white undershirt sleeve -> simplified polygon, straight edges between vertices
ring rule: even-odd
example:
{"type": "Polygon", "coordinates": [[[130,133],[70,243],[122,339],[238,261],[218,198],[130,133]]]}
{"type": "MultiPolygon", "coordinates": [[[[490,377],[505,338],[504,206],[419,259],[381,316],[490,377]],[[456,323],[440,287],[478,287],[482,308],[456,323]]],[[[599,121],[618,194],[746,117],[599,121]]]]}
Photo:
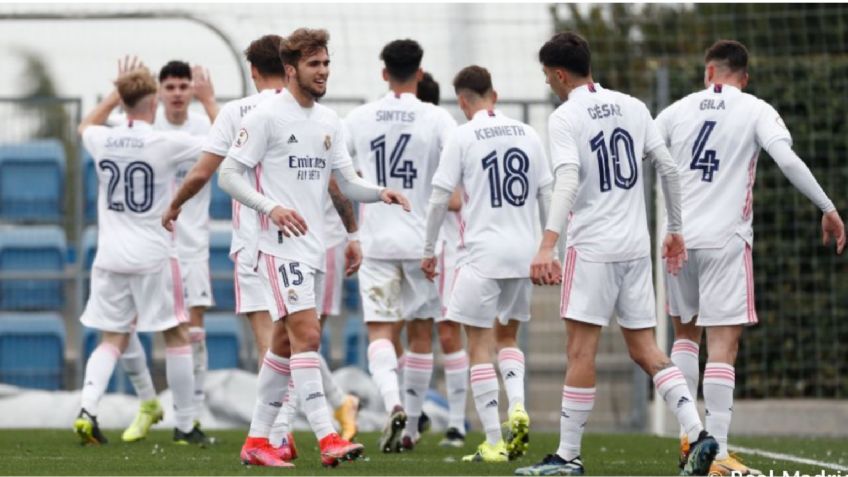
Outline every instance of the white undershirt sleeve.
{"type": "Polygon", "coordinates": [[[380,194],[384,189],[372,184],[365,180],[357,174],[355,169],[351,163],[340,168],[332,171],[342,193],[352,201],[367,203],[372,203],[382,201],[380,194]]]}
{"type": "Polygon", "coordinates": [[[562,235],[567,226],[569,214],[575,201],[579,184],[579,165],[572,163],[565,163],[555,169],[555,180],[551,197],[549,214],[545,228],[558,234],[562,235]]]}
{"type": "Polygon", "coordinates": [[[452,192],[434,185],[428,205],[425,242],[424,258],[430,258],[435,256],[435,249],[439,234],[441,228],[448,210],[448,206],[452,192]]]}
{"type": "Polygon", "coordinates": [[[819,184],[807,166],[803,161],[792,149],[789,141],[785,139],[781,139],[771,143],[767,149],[768,154],[773,158],[783,173],[795,187],[825,213],[830,212],[835,210],[835,206],[819,184]]]}
{"type": "Polygon", "coordinates": [[[237,201],[248,207],[266,215],[270,215],[270,212],[278,205],[271,200],[255,190],[251,186],[243,174],[250,168],[240,162],[230,157],[226,157],[220,167],[218,183],[220,187],[237,201]]]}
{"type": "Polygon", "coordinates": [[[682,233],[682,207],[680,185],[680,180],[677,166],[665,145],[661,145],[648,152],[647,156],[652,162],[656,170],[660,177],[661,185],[665,202],[667,217],[667,233],[673,233],[677,234],[682,233]]]}

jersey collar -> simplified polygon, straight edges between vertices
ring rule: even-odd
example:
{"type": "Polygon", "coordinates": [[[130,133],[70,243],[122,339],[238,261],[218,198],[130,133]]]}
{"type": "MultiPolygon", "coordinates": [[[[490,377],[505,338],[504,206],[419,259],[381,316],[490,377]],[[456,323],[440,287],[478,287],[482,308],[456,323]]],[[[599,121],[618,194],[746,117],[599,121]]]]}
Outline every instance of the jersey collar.
{"type": "Polygon", "coordinates": [[[600,91],[604,88],[598,83],[588,83],[572,90],[568,95],[568,99],[570,99],[584,95],[592,94],[600,91]]]}
{"type": "Polygon", "coordinates": [[[719,83],[713,83],[708,86],[707,90],[712,92],[716,94],[719,94],[723,92],[730,91],[738,92],[740,90],[736,87],[731,85],[719,83]]]}
{"type": "Polygon", "coordinates": [[[483,109],[478,111],[472,116],[472,120],[475,120],[486,117],[495,117],[501,115],[500,111],[496,109],[491,110],[483,109]]]}
{"type": "Polygon", "coordinates": [[[392,91],[386,92],[385,98],[390,98],[401,101],[417,100],[416,94],[408,93],[402,93],[398,95],[392,91]]]}
{"type": "Polygon", "coordinates": [[[128,127],[126,128],[136,131],[144,131],[153,130],[153,125],[145,121],[133,119],[127,119],[123,126],[128,127]]]}

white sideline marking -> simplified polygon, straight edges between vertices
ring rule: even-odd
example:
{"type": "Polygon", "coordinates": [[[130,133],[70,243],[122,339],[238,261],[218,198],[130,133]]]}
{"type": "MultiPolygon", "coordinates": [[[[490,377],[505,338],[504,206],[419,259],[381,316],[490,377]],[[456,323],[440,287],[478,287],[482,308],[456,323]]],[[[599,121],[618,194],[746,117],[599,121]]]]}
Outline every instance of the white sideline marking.
{"type": "Polygon", "coordinates": [[[789,454],[778,453],[765,450],[728,445],[728,449],[740,453],[756,455],[769,458],[797,463],[826,468],[843,472],[848,472],[848,467],[834,463],[805,458],[789,454]]]}

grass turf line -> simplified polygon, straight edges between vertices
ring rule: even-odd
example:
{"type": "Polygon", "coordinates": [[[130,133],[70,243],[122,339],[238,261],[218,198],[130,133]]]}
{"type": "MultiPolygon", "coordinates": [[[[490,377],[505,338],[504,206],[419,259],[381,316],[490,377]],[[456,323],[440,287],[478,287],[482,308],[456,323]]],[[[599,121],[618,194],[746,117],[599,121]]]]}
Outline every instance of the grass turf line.
{"type": "MultiPolygon", "coordinates": [[[[442,436],[432,433],[426,434],[414,451],[401,454],[384,454],[377,452],[378,433],[362,434],[359,440],[366,445],[366,458],[360,461],[345,463],[334,469],[325,469],[320,465],[316,440],[309,432],[296,433],[300,457],[295,461],[296,469],[274,469],[243,466],[239,460],[239,452],[245,436],[244,431],[208,431],[219,440],[217,445],[206,449],[174,445],[171,441],[171,431],[161,430],[153,431],[147,440],[127,445],[120,441],[120,430],[105,431],[110,443],[100,447],[81,447],[71,430],[26,430],[0,430],[0,475],[340,475],[511,475],[515,468],[532,464],[557,448],[558,434],[532,433],[529,455],[507,464],[462,463],[461,457],[472,452],[483,437],[481,433],[471,433],[464,449],[442,449],[437,444],[442,436]]],[[[588,475],[677,475],[677,440],[638,434],[586,434],[583,445],[583,456],[588,475]]],[[[731,443],[843,464],[848,463],[848,439],[739,438],[731,443]]],[[[780,476],[783,470],[812,475],[822,471],[814,467],[744,455],[747,464],[766,472],[773,468],[780,476]]]]}

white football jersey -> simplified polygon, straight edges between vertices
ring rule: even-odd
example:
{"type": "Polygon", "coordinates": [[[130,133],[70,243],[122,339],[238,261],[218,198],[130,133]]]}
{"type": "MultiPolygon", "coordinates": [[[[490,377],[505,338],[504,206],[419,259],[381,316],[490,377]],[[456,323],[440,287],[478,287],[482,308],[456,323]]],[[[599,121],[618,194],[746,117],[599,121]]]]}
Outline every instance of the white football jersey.
{"type": "Polygon", "coordinates": [[[549,136],[553,169],[569,163],[579,166],[579,185],[567,233],[567,246],[573,246],[583,260],[599,262],[614,262],[638,259],[650,255],[650,243],[646,214],[643,183],[643,158],[647,152],[664,144],[645,104],[631,96],[604,88],[596,83],[582,86],[571,91],[567,100],[552,113],[549,119],[549,136]]]}
{"type": "Polygon", "coordinates": [[[465,224],[462,222],[461,211],[449,211],[445,217],[436,246],[435,252],[436,256],[443,256],[445,264],[450,267],[454,267],[458,262],[465,252],[464,241],[464,234],[465,224]]]}
{"type": "MultiPolygon", "coordinates": [[[[203,150],[225,158],[236,137],[242,120],[247,113],[254,109],[257,105],[279,93],[279,90],[267,89],[249,96],[228,102],[219,112],[211,128],[203,150]]],[[[246,252],[243,256],[255,257],[258,249],[258,239],[259,223],[258,212],[248,207],[243,206],[238,202],[232,199],[232,225],[233,229],[230,253],[232,255],[245,248],[246,252]]],[[[244,174],[250,184],[256,185],[256,176],[252,168],[244,174]]]]}
{"type": "Polygon", "coordinates": [[[326,202],[330,200],[327,190],[331,170],[353,165],[344,145],[340,120],[334,111],[318,103],[311,108],[302,108],[290,93],[286,90],[263,102],[243,119],[239,131],[228,156],[256,170],[258,188],[263,194],[276,203],[295,210],[307,222],[308,232],[300,237],[285,237],[267,217],[260,216],[259,251],[289,260],[302,262],[319,271],[325,270],[325,254],[324,221],[326,202]]]}
{"type": "Polygon", "coordinates": [[[731,86],[717,84],[678,100],[657,116],[656,124],[679,168],[682,200],[683,233],[687,248],[722,248],[736,233],[751,245],[753,240],[752,218],[753,194],[757,160],[760,150],[779,140],[791,141],[791,135],[776,110],[766,102],[731,86]]]}
{"type": "Polygon", "coordinates": [[[540,138],[530,126],[507,117],[498,111],[483,110],[476,113],[469,122],[458,127],[446,145],[437,171],[433,179],[433,185],[451,191],[462,184],[466,200],[461,211],[465,252],[458,265],[471,263],[481,276],[498,279],[529,277],[530,265],[538,245],[541,227],[538,218],[537,190],[551,184],[553,180],[540,138]]]}
{"type": "Polygon", "coordinates": [[[142,121],[133,121],[117,127],[93,126],[87,127],[82,136],[84,145],[94,160],[99,184],[98,195],[98,246],[93,266],[117,273],[146,273],[159,269],[164,261],[176,254],[170,234],[161,226],[160,220],[167,207],[179,162],[198,157],[201,150],[202,138],[185,133],[155,131],[151,125],[142,121]]]}
{"type": "Polygon", "coordinates": [[[438,164],[440,154],[450,132],[456,127],[456,123],[447,111],[432,104],[420,101],[414,94],[405,93],[400,95],[390,92],[381,99],[356,108],[345,119],[347,147],[355,157],[363,177],[370,182],[399,191],[410,200],[412,211],[407,213],[398,207],[381,203],[363,205],[361,217],[361,237],[364,257],[382,259],[421,259],[423,254],[426,222],[426,212],[431,190],[431,181],[438,164]]]}
{"type": "Polygon", "coordinates": [[[347,232],[341,219],[331,199],[327,199],[325,207],[325,215],[324,230],[327,249],[335,247],[347,241],[347,232]]]}
{"type": "MultiPolygon", "coordinates": [[[[211,187],[207,183],[195,196],[183,205],[179,218],[176,222],[175,232],[177,251],[180,260],[186,261],[209,260],[209,210],[211,199],[211,187]]],[[[153,129],[164,131],[181,131],[195,136],[204,137],[209,133],[210,123],[206,115],[189,111],[187,120],[182,125],[176,125],[169,122],[165,114],[164,107],[158,107],[153,129]]],[[[182,182],[199,157],[195,157],[179,163],[175,183],[175,191],[179,188],[182,182]]]]}

